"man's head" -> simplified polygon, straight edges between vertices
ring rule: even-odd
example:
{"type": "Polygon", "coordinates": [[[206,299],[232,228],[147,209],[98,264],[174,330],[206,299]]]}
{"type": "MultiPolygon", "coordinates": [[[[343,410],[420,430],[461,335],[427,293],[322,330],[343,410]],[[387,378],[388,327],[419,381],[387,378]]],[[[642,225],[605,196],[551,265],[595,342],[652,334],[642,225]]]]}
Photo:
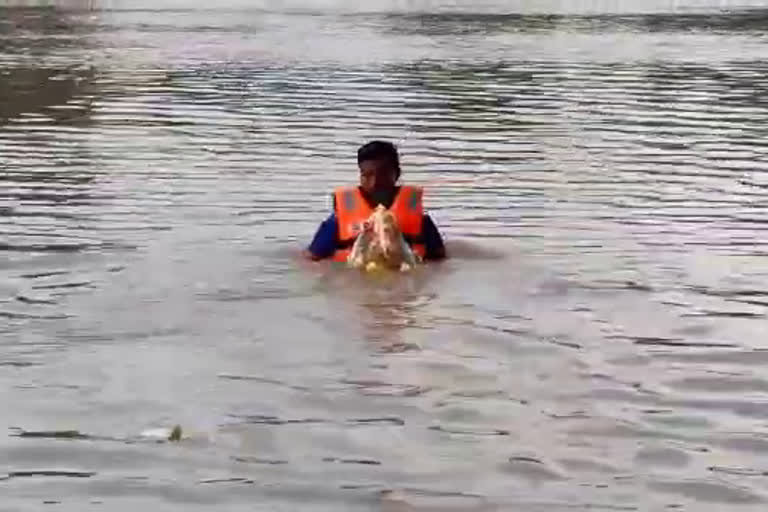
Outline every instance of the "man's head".
{"type": "Polygon", "coordinates": [[[357,157],[360,174],[360,187],[375,198],[380,195],[391,193],[400,175],[399,157],[396,147],[391,143],[377,140],[369,142],[359,148],[357,157]]]}

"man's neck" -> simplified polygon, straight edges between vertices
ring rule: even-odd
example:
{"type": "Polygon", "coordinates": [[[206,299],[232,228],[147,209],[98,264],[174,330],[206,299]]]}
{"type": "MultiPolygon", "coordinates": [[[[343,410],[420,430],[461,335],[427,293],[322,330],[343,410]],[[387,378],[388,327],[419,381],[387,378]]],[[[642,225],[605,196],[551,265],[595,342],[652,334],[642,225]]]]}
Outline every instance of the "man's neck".
{"type": "Polygon", "coordinates": [[[360,188],[361,193],[363,197],[368,203],[372,207],[370,208],[375,208],[380,203],[386,208],[390,208],[393,203],[396,196],[399,190],[399,186],[395,186],[394,188],[389,191],[382,193],[377,193],[375,198],[364,190],[360,188]]]}

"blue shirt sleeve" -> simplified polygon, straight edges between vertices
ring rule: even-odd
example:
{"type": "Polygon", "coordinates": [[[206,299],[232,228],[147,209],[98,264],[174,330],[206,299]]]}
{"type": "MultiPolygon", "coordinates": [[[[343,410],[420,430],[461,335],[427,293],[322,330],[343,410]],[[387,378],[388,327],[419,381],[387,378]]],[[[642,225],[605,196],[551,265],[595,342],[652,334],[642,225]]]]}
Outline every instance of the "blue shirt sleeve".
{"type": "Polygon", "coordinates": [[[327,258],[332,256],[336,250],[338,243],[338,223],[335,214],[332,214],[321,223],[308,249],[315,257],[322,258],[327,258]]]}
{"type": "Polygon", "coordinates": [[[424,238],[425,248],[425,259],[439,259],[445,256],[444,244],[441,236],[436,226],[430,217],[426,213],[423,217],[422,226],[422,233],[424,238]]]}

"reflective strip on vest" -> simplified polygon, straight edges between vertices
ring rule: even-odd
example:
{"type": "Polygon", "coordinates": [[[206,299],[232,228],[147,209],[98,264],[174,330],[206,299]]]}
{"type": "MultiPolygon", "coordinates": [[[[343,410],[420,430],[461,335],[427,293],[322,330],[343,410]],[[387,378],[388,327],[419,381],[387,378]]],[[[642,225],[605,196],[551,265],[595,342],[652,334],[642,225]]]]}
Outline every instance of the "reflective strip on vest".
{"type": "Polygon", "coordinates": [[[399,228],[404,235],[412,237],[417,237],[421,236],[423,217],[423,206],[422,199],[423,193],[421,187],[411,186],[402,186],[390,209],[397,220],[399,228]]]}

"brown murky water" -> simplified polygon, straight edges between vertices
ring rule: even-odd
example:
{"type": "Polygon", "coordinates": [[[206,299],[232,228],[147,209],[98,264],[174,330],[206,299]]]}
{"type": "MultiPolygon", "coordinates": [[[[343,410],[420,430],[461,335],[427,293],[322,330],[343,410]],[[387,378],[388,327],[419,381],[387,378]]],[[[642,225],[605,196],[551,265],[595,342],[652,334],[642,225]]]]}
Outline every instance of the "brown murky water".
{"type": "Polygon", "coordinates": [[[0,510],[38,510],[47,502],[58,510],[355,510],[622,510],[763,511],[768,499],[768,321],[768,213],[768,13],[756,2],[620,2],[382,1],[365,4],[329,0],[322,2],[170,2],[69,2],[56,8],[0,7],[0,429],[0,510]],[[427,203],[454,258],[409,276],[370,280],[324,263],[303,263],[297,255],[328,211],[330,187],[356,179],[355,149],[372,136],[400,143],[406,180],[428,185],[427,203]],[[181,443],[156,442],[151,429],[184,426],[181,443]]]}

